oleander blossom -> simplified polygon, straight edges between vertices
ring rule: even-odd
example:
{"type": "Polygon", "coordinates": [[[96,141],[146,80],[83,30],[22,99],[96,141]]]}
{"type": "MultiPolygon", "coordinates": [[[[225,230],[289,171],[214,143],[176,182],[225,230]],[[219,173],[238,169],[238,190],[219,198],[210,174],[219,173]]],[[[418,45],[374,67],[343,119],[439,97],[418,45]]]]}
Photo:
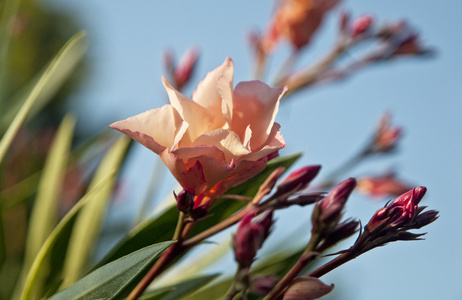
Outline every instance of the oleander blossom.
{"type": "Polygon", "coordinates": [[[170,103],[160,108],[150,110],[122,121],[112,123],[110,127],[119,130],[159,155],[168,168],[184,189],[196,194],[195,207],[207,204],[207,200],[222,194],[228,189],[243,182],[261,172],[266,166],[268,159],[276,154],[278,150],[285,147],[285,142],[279,130],[280,125],[274,122],[280,100],[287,88],[272,88],[259,81],[240,82],[233,90],[233,61],[228,57],[223,64],[211,72],[200,82],[191,99],[178,91],[162,76],[162,81],[169,97],[170,103]]]}

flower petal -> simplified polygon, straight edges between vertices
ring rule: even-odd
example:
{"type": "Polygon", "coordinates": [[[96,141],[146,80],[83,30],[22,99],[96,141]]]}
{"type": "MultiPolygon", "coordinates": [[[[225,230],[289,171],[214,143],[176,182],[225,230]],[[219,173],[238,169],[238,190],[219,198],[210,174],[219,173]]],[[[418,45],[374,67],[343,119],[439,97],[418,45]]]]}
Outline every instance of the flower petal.
{"type": "Polygon", "coordinates": [[[187,123],[185,123],[176,109],[170,105],[165,105],[162,107],[157,109],[153,109],[132,117],[111,124],[110,127],[116,129],[129,136],[133,139],[142,144],[154,152],[158,154],[166,148],[170,148],[175,145],[182,136],[187,128],[187,123]]]}
{"type": "Polygon", "coordinates": [[[214,116],[206,109],[178,91],[170,84],[164,76],[162,76],[162,81],[167,92],[172,106],[176,108],[184,120],[184,121],[188,122],[189,126],[185,134],[186,136],[184,140],[180,141],[181,146],[189,146],[189,143],[193,141],[204,132],[208,131],[214,120],[214,116]]]}
{"type": "Polygon", "coordinates": [[[233,159],[238,159],[243,156],[247,155],[251,153],[251,151],[245,148],[242,143],[238,135],[234,132],[224,129],[218,129],[213,131],[207,132],[202,135],[196,139],[192,145],[193,146],[208,145],[212,145],[216,147],[224,153],[227,163],[230,164],[233,159]]]}
{"type": "Polygon", "coordinates": [[[193,93],[193,100],[205,108],[215,116],[215,122],[211,129],[222,128],[226,121],[231,121],[232,105],[233,71],[233,63],[230,58],[226,58],[225,62],[220,66],[214,70],[208,73],[206,77],[198,84],[198,88],[193,93]]]}
{"type": "Polygon", "coordinates": [[[242,82],[237,85],[234,91],[233,116],[231,129],[237,133],[243,141],[247,124],[252,131],[252,136],[250,145],[253,152],[257,151],[263,146],[271,132],[275,118],[278,109],[279,101],[288,87],[272,88],[260,81],[251,81],[247,82],[242,82]]]}
{"type": "Polygon", "coordinates": [[[276,121],[273,126],[272,130],[264,146],[258,151],[248,155],[241,158],[242,160],[255,161],[260,159],[264,157],[285,147],[286,145],[285,141],[282,136],[279,130],[280,126],[276,121]]]}

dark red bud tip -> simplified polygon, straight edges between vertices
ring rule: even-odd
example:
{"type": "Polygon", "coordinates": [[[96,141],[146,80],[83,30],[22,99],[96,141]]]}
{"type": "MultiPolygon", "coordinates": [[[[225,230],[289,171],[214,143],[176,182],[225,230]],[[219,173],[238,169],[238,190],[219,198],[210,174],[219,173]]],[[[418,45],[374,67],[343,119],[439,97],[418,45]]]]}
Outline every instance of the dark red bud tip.
{"type": "Polygon", "coordinates": [[[422,199],[426,193],[427,192],[427,188],[423,186],[421,186],[414,189],[414,196],[416,200],[414,202],[415,205],[419,204],[422,199]]]}
{"type": "Polygon", "coordinates": [[[301,190],[307,187],[310,182],[314,179],[321,169],[321,165],[314,165],[310,166],[306,166],[297,170],[293,172],[282,182],[278,185],[276,195],[282,195],[289,192],[296,192],[301,190]]]}
{"type": "Polygon", "coordinates": [[[194,205],[194,195],[190,192],[183,190],[177,195],[176,195],[174,191],[174,195],[177,203],[177,206],[178,210],[184,213],[186,213],[190,212],[194,205]]]}
{"type": "Polygon", "coordinates": [[[339,218],[341,214],[347,200],[349,196],[356,186],[357,182],[355,178],[348,178],[334,187],[331,191],[321,203],[320,206],[320,219],[326,223],[333,222],[339,218]]]}

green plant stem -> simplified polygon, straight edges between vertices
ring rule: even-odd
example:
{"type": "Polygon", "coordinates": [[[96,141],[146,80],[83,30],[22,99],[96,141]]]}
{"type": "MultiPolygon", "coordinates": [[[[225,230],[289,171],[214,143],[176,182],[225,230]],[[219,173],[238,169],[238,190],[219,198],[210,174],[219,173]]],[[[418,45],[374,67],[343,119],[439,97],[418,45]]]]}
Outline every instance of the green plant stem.
{"type": "Polygon", "coordinates": [[[313,252],[321,240],[321,235],[318,233],[313,233],[307,246],[303,253],[300,257],[296,263],[285,275],[263,300],[273,300],[278,299],[278,297],[287,287],[303,269],[317,257],[318,253],[313,252]]]}
{"type": "Polygon", "coordinates": [[[233,215],[228,218],[204,231],[185,241],[184,240],[183,246],[186,248],[190,248],[196,245],[202,241],[215,234],[235,224],[240,221],[240,220],[250,208],[255,206],[252,204],[250,204],[237,213],[233,215]]]}

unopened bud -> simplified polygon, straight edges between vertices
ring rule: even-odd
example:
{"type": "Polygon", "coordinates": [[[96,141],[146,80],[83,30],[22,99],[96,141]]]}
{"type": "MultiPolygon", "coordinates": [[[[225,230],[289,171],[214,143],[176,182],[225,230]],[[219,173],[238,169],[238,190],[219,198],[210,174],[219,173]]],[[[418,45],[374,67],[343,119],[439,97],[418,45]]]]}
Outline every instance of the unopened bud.
{"type": "Polygon", "coordinates": [[[397,197],[393,202],[389,203],[383,208],[378,210],[373,216],[364,229],[370,232],[378,232],[384,228],[389,229],[393,229],[408,226],[414,218],[419,213],[418,205],[426,192],[426,188],[422,186],[422,187],[415,188],[397,197]]]}
{"type": "Polygon", "coordinates": [[[359,35],[363,34],[368,31],[371,27],[373,23],[374,19],[372,15],[367,14],[359,17],[352,21],[350,25],[350,31],[351,37],[355,37],[359,35]]]}
{"type": "Polygon", "coordinates": [[[402,130],[400,127],[392,126],[391,123],[391,118],[390,114],[386,113],[381,116],[374,137],[370,146],[368,150],[370,152],[381,153],[385,153],[395,149],[396,146],[402,135],[402,130]]]}
{"type": "Polygon", "coordinates": [[[325,223],[329,223],[334,222],[340,218],[342,211],[347,200],[353,190],[356,186],[356,179],[352,178],[348,178],[334,187],[331,191],[321,203],[320,206],[320,220],[325,223]]]}
{"type": "Polygon", "coordinates": [[[317,278],[309,277],[299,277],[294,279],[283,296],[283,300],[309,300],[318,299],[323,296],[329,293],[333,290],[334,286],[333,284],[327,285],[317,278]]]}
{"type": "Polygon", "coordinates": [[[175,200],[176,198],[177,206],[178,210],[184,213],[189,213],[193,207],[194,205],[194,195],[190,192],[183,190],[177,195],[174,193],[175,200]]]}
{"type": "Polygon", "coordinates": [[[174,72],[174,79],[177,90],[181,90],[188,81],[189,81],[194,70],[199,56],[199,52],[196,48],[192,47],[187,50],[181,58],[174,72]]]}
{"type": "Polygon", "coordinates": [[[272,209],[263,213],[261,217],[257,221],[253,222],[252,220],[255,216],[256,211],[251,211],[244,216],[241,221],[234,237],[234,244],[233,242],[235,258],[241,267],[250,267],[254,260],[257,252],[262,246],[264,242],[270,233],[270,229],[273,223],[272,216],[273,214],[272,209]]]}
{"type": "Polygon", "coordinates": [[[266,276],[260,276],[253,278],[251,286],[251,292],[254,294],[259,295],[261,296],[266,295],[275,287],[279,280],[278,276],[272,275],[268,275],[266,276]]]}
{"type": "Polygon", "coordinates": [[[297,170],[293,172],[282,182],[278,185],[276,193],[273,197],[280,196],[289,193],[294,193],[299,191],[307,187],[308,185],[314,178],[318,173],[321,168],[321,165],[315,165],[311,166],[306,166],[297,170]]]}

